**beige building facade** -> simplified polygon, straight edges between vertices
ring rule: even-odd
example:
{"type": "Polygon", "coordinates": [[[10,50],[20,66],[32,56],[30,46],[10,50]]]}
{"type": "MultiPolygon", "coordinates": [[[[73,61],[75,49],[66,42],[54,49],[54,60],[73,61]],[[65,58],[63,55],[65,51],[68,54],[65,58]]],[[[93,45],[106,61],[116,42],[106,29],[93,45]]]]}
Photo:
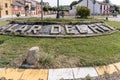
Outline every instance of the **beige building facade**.
{"type": "Polygon", "coordinates": [[[12,10],[11,6],[12,8],[11,3],[13,1],[9,0],[0,0],[0,18],[12,17],[10,16],[12,16],[12,11],[11,8],[12,10]]]}

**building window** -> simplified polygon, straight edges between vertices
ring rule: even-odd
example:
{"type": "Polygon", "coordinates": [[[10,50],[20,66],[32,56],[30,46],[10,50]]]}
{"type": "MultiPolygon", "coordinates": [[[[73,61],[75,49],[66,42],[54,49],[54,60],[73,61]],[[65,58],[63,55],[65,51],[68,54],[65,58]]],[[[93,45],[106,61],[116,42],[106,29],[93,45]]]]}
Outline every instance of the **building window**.
{"type": "Polygon", "coordinates": [[[102,4],[100,7],[101,11],[102,9],[102,4]]]}
{"type": "Polygon", "coordinates": [[[16,12],[14,10],[14,15],[16,15],[16,12]]]}
{"type": "Polygon", "coordinates": [[[8,8],[8,4],[6,2],[5,4],[5,8],[8,8]]]}
{"type": "Polygon", "coordinates": [[[18,6],[15,6],[15,10],[18,10],[18,6]]]}
{"type": "Polygon", "coordinates": [[[21,10],[24,10],[24,7],[21,7],[21,10]]]}
{"type": "Polygon", "coordinates": [[[106,8],[105,7],[107,6],[104,5],[104,11],[106,8]]]}
{"type": "Polygon", "coordinates": [[[8,10],[5,11],[6,15],[8,15],[8,10]]]}

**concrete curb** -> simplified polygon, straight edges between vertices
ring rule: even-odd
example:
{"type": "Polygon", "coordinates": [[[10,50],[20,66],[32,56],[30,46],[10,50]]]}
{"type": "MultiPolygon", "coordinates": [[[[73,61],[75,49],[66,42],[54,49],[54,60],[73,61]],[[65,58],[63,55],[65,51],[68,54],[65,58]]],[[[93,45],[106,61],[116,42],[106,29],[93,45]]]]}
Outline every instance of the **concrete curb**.
{"type": "Polygon", "coordinates": [[[48,80],[54,80],[67,79],[73,79],[84,78],[89,75],[89,76],[93,77],[98,76],[97,72],[96,72],[95,68],[91,67],[84,67],[86,68],[82,67],[84,68],[73,68],[59,69],[50,69],[49,71],[48,80]]]}
{"type": "Polygon", "coordinates": [[[0,68],[0,77],[6,77],[8,79],[19,80],[17,79],[31,80],[29,79],[36,80],[40,79],[45,80],[53,80],[68,79],[66,80],[76,79],[85,78],[86,76],[95,77],[100,76],[98,75],[103,75],[107,73],[108,74],[112,74],[116,72],[119,72],[120,70],[120,62],[118,63],[116,63],[102,66],[90,67],[85,67],[75,68],[71,68],[55,69],[16,69],[10,68],[6,69],[4,68],[0,68]],[[19,76],[15,75],[17,74],[21,75],[19,76]],[[34,77],[31,77],[32,76],[34,77]]]}

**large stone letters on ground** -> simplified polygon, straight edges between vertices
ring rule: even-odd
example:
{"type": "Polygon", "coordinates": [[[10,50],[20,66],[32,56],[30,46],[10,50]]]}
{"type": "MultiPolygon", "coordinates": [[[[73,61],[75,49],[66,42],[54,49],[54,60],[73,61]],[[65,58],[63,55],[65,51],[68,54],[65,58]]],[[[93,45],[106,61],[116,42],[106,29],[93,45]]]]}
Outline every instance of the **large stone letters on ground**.
{"type": "Polygon", "coordinates": [[[72,26],[68,25],[65,25],[65,27],[66,33],[70,35],[70,34],[74,34],[76,33],[72,32],[72,26]]]}
{"type": "Polygon", "coordinates": [[[37,34],[41,28],[41,26],[35,25],[31,27],[27,32],[28,33],[30,33],[37,34]]]}
{"type": "Polygon", "coordinates": [[[24,32],[28,29],[28,25],[24,25],[14,30],[14,32],[19,32],[23,33],[24,32]]]}
{"type": "Polygon", "coordinates": [[[96,25],[105,31],[109,31],[110,29],[108,27],[104,26],[102,25],[104,24],[96,24],[96,25]]]}
{"type": "Polygon", "coordinates": [[[8,28],[12,26],[12,24],[9,24],[9,25],[1,27],[0,28],[0,32],[2,32],[6,30],[8,28]]]}
{"type": "Polygon", "coordinates": [[[0,28],[0,34],[12,34],[13,36],[12,32],[16,33],[13,35],[32,36],[38,36],[45,37],[43,36],[52,37],[50,36],[54,37],[59,36],[57,37],[61,36],[59,37],[78,36],[76,37],[81,36],[94,36],[94,34],[99,35],[101,35],[101,33],[105,33],[113,31],[117,30],[116,29],[103,23],[86,23],[76,24],[78,23],[74,24],[56,24],[50,25],[52,24],[48,25],[48,24],[42,26],[41,24],[35,24],[37,25],[31,24],[16,24],[12,23],[14,24],[9,24],[5,26],[1,27],[0,28]]]}
{"type": "Polygon", "coordinates": [[[87,34],[88,32],[88,26],[86,25],[76,25],[76,27],[79,33],[83,34],[87,34]]]}
{"type": "Polygon", "coordinates": [[[92,24],[88,26],[90,27],[89,28],[95,33],[101,33],[102,32],[103,34],[104,30],[103,30],[96,25],[92,24]]]}
{"type": "Polygon", "coordinates": [[[52,34],[56,35],[61,33],[61,26],[59,25],[54,25],[56,26],[52,26],[51,30],[51,34],[52,34]]]}
{"type": "Polygon", "coordinates": [[[14,32],[13,28],[19,25],[17,24],[15,24],[11,26],[4,31],[9,32],[14,32]]]}

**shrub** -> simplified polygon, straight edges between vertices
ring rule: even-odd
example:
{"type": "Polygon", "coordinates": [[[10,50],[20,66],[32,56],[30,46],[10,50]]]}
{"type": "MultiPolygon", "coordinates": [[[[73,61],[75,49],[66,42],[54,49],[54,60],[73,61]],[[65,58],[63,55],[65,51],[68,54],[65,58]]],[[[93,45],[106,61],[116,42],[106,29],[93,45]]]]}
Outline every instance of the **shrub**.
{"type": "Polygon", "coordinates": [[[76,16],[80,16],[82,18],[86,18],[90,15],[90,11],[87,7],[83,6],[78,6],[76,10],[77,12],[76,11],[76,16]]]}
{"type": "Polygon", "coordinates": [[[20,15],[21,14],[17,13],[16,16],[19,17],[20,15]]]}

